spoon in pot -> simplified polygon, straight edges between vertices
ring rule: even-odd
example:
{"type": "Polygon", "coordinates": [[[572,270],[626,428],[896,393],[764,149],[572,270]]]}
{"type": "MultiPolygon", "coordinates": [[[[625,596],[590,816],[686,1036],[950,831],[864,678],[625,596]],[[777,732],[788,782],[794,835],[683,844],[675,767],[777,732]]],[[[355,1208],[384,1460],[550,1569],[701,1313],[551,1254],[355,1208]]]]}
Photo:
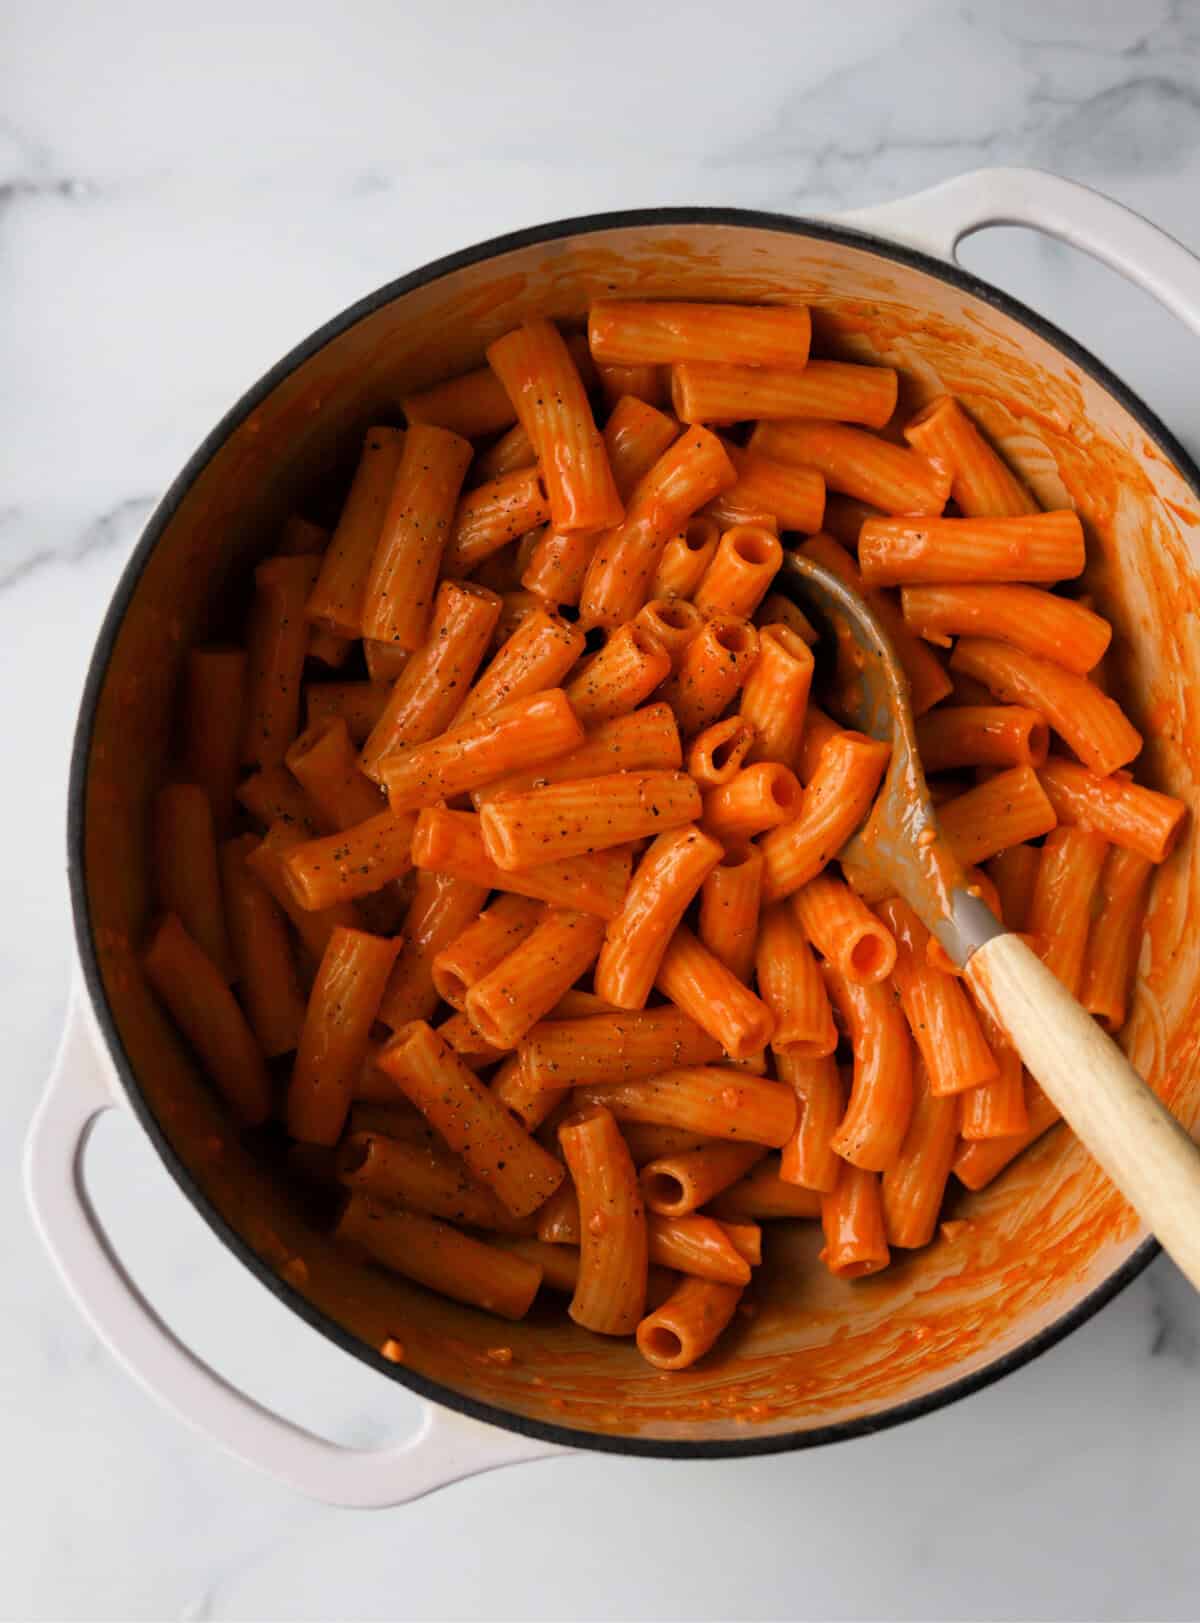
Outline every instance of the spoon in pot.
{"type": "Polygon", "coordinates": [[[1200,1149],[1133,1068],[1120,1049],[1019,936],[1005,931],[988,906],[969,888],[966,875],[940,831],[920,761],[907,679],[886,633],[861,597],[830,571],[804,557],[789,553],[775,582],[842,651],[856,678],[841,690],[847,722],[861,732],[893,746],[888,771],[872,812],[839,855],[884,881],[912,907],[1007,1034],[1027,1068],[1082,1143],[1156,1235],[1161,1245],[1200,1290],[1200,1149]]]}

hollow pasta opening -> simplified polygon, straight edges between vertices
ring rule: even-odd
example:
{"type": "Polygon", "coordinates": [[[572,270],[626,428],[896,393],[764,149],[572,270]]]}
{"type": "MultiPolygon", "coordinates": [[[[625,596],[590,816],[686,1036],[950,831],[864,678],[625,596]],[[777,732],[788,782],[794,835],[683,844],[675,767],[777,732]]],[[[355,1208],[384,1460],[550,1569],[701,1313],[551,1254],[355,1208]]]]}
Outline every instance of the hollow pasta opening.
{"type": "Polygon", "coordinates": [[[659,1171],[645,1175],[644,1192],[648,1203],[653,1210],[661,1211],[669,1215],[676,1215],[686,1198],[685,1190],[681,1181],[675,1174],[659,1171]]]}
{"type": "Polygon", "coordinates": [[[676,1360],[682,1356],[684,1348],[681,1337],[673,1330],[663,1325],[655,1325],[646,1330],[642,1337],[642,1346],[645,1353],[657,1360],[668,1362],[676,1360]]]}
{"type": "Polygon", "coordinates": [[[755,566],[764,566],[773,560],[778,545],[766,530],[747,528],[737,534],[732,544],[733,549],[737,557],[747,564],[755,566]]]}

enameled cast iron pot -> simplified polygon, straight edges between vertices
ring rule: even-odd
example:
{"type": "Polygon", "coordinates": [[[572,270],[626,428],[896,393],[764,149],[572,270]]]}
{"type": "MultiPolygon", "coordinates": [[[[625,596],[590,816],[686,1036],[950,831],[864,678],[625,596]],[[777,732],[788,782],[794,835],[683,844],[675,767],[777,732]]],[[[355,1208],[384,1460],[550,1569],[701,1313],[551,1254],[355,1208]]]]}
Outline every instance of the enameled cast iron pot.
{"type": "MultiPolygon", "coordinates": [[[[1138,772],[1196,806],[1200,745],[1200,473],[1163,425],[1098,362],[1027,309],[958,268],[953,252],[964,235],[991,223],[1024,223],[1076,244],[1128,275],[1200,333],[1200,262],[1144,220],[1091,191],[1036,171],[981,171],[880,209],[826,223],[735,210],[661,209],[566,221],[488,242],[403,277],[339,316],[284,358],[219,424],[171,487],[130,559],[100,634],[82,701],[70,780],[69,869],[81,974],[55,1074],[31,1132],[26,1179],[38,1227],[69,1287],[101,1338],[152,1392],[231,1451],[318,1497],[356,1505],[399,1503],[470,1473],[575,1447],[705,1459],[805,1447],[876,1430],[941,1406],[1018,1367],[1083,1322],[1152,1260],[1155,1244],[1062,1128],[1053,1132],[986,1192],[956,1199],[957,1233],[872,1280],[839,1284],[817,1264],[815,1224],[774,1235],[755,1319],[743,1320],[700,1369],[663,1380],[633,1349],[557,1321],[501,1327],[515,1360],[503,1366],[483,1356],[498,1339],[497,1321],[347,1261],[294,1204],[276,1173],[240,1145],[137,968],[148,913],[147,806],[163,772],[176,670],[188,644],[233,630],[250,569],[290,513],[327,513],[368,424],[396,419],[399,395],[480,362],[486,342],[532,313],[576,319],[606,294],[811,302],[823,351],[899,367],[911,409],[944,388],[960,394],[1048,506],[1076,505],[1089,531],[1089,589],[1116,626],[1123,694],[1149,741],[1138,772]],[[332,1341],[428,1399],[426,1421],[413,1442],[375,1454],[342,1449],[310,1436],[233,1390],[172,1337],[125,1279],[82,1192],[79,1162],[93,1118],[114,1104],[130,1107],[186,1196],[259,1280],[332,1341]],[[376,1350],[389,1334],[404,1341],[406,1362],[390,1364],[376,1350]],[[279,1274],[293,1256],[308,1267],[303,1290],[279,1274]]],[[[1135,1061],[1191,1127],[1200,1119],[1200,954],[1178,952],[1195,885],[1195,841],[1188,839],[1159,876],[1128,1042],[1135,1061]]]]}

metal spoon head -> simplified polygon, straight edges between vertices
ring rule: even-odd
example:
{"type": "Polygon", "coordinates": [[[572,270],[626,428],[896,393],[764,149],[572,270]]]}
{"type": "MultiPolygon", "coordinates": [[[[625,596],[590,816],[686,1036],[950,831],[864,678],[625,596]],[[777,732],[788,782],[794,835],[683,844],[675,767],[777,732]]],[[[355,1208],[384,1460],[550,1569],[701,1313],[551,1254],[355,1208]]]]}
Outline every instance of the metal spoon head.
{"type": "Polygon", "coordinates": [[[817,654],[836,664],[840,678],[832,689],[834,708],[845,725],[893,746],[888,772],[869,818],[838,855],[884,880],[907,901],[957,965],[963,965],[974,950],[1002,929],[982,899],[970,893],[964,871],[940,832],[919,756],[908,680],[884,628],[862,597],[832,572],[806,557],[787,552],[775,585],[804,610],[823,639],[817,654]]]}

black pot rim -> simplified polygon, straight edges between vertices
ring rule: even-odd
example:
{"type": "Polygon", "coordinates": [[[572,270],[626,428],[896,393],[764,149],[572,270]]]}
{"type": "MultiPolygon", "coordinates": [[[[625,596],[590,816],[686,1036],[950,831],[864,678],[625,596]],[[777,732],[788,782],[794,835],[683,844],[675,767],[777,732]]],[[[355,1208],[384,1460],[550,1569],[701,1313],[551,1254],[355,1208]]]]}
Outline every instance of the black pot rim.
{"type": "Polygon", "coordinates": [[[652,1458],[719,1459],[787,1452],[875,1434],[957,1402],[1031,1362],[1085,1323],[1137,1277],[1159,1253],[1159,1243],[1150,1236],[1101,1284],[1047,1327],[982,1368],[933,1392],[870,1415],[791,1433],[702,1441],[662,1440],[619,1434],[601,1434],[539,1421],[463,1395],[404,1366],[392,1363],[318,1309],[270,1268],[215,1209],[173,1149],[142,1093],[107,1000],[92,937],[86,877],[85,812],[88,764],[99,696],[117,635],[150,554],[201,472],[242,422],[282,380],[335,337],[400,296],[464,268],[521,248],[614,229],[696,224],[772,231],[860,249],[935,277],[987,303],[1051,344],[1116,399],[1175,463],[1200,500],[1200,469],[1169,429],[1117,376],[1080,344],[1018,300],[953,264],[869,233],[794,216],[746,209],[683,206],[600,213],[565,219],[502,235],[433,261],[377,289],[310,334],[247,390],[198,447],[152,513],[115,589],[89,664],[74,736],[69,779],[67,827],[68,872],[76,945],[89,997],[129,1104],[177,1185],[211,1229],[265,1287],[308,1324],[351,1355],[429,1401],[506,1430],[567,1447],[652,1458]]]}

